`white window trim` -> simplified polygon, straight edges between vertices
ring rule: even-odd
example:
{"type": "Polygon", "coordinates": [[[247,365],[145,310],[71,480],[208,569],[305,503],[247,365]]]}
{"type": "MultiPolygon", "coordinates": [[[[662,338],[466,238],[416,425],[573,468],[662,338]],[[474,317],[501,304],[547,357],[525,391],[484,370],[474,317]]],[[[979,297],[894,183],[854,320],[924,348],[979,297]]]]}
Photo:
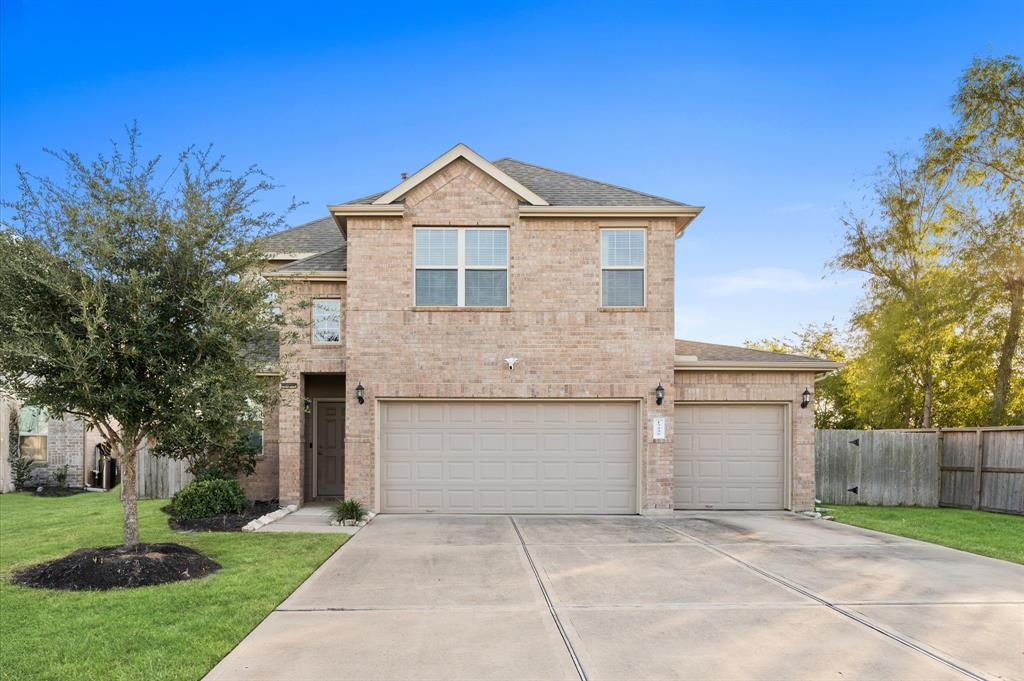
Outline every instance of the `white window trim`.
{"type": "Polygon", "coordinates": [[[645,308],[647,304],[648,277],[647,272],[647,229],[643,227],[627,227],[607,226],[599,228],[598,242],[599,256],[599,307],[606,309],[626,309],[645,308]],[[632,271],[643,271],[643,301],[641,305],[605,305],[603,295],[603,274],[605,270],[632,271]],[[613,266],[605,266],[603,255],[603,234],[607,232],[643,232],[643,265],[613,266]]]}
{"type": "Polygon", "coordinates": [[[342,309],[341,298],[337,296],[319,296],[311,298],[310,313],[310,341],[313,346],[337,346],[343,344],[344,340],[342,325],[342,318],[343,314],[342,309]],[[315,326],[316,322],[314,314],[316,303],[323,300],[334,300],[338,301],[338,341],[320,341],[316,340],[315,326]]]}
{"type": "Polygon", "coordinates": [[[508,227],[480,226],[451,227],[447,226],[430,226],[414,227],[413,252],[413,307],[442,308],[508,308],[510,304],[510,236],[508,227]],[[425,230],[454,230],[457,234],[457,265],[417,265],[416,260],[416,233],[425,230]],[[457,300],[455,305],[417,305],[416,274],[417,270],[457,270],[457,300]],[[504,231],[506,235],[506,265],[466,265],[465,258],[465,230],[475,230],[504,231]],[[465,276],[467,270],[476,271],[506,271],[506,298],[505,305],[466,305],[465,300],[465,276]]]}

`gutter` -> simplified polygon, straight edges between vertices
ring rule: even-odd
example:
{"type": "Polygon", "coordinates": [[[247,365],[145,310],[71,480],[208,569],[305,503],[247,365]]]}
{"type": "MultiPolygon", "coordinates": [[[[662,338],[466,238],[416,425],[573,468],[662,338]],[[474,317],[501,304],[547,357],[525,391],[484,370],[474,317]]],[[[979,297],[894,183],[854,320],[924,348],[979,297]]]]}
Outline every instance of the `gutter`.
{"type": "Polygon", "coordinates": [[[804,371],[829,372],[842,369],[846,364],[822,360],[824,361],[801,362],[757,361],[677,361],[674,366],[675,371],[694,371],[707,370],[730,371],[804,371]]]}

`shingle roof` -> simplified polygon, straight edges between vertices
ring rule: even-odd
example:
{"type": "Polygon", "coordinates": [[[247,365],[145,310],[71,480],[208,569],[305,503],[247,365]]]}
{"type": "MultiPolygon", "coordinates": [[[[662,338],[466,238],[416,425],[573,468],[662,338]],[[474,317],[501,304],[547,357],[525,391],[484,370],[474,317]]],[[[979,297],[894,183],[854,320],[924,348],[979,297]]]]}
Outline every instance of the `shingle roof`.
{"type": "MultiPolygon", "coordinates": [[[[496,167],[554,206],[687,206],[684,203],[622,187],[508,158],[503,158],[493,162],[496,167]]],[[[345,202],[347,205],[371,203],[387,192],[379,193],[345,202]]]]}
{"type": "Polygon", "coordinates": [[[275,270],[280,273],[315,272],[335,272],[342,273],[346,271],[347,265],[347,244],[343,243],[340,247],[290,263],[275,270]]]}
{"type": "Polygon", "coordinates": [[[280,254],[303,253],[319,253],[345,246],[345,239],[332,217],[325,217],[296,226],[271,235],[265,238],[262,243],[268,252],[280,254]]]}
{"type": "Polygon", "coordinates": [[[771,352],[742,347],[707,343],[695,341],[676,339],[675,344],[675,352],[677,356],[697,357],[697,362],[753,362],[762,363],[769,362],[790,364],[803,362],[812,363],[820,363],[829,361],[816,358],[799,355],[771,352]]]}
{"type": "Polygon", "coordinates": [[[622,206],[687,205],[680,202],[618,186],[508,158],[503,158],[493,162],[498,168],[529,189],[542,197],[552,205],[581,206],[622,206]]]}

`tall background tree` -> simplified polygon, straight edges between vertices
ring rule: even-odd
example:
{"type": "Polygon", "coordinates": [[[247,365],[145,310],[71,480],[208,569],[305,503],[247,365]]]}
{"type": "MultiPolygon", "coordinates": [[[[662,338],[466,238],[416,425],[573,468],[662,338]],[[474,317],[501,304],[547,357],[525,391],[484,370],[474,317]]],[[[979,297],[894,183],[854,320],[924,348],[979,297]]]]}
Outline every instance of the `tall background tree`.
{"type": "Polygon", "coordinates": [[[268,385],[255,374],[246,354],[253,341],[273,334],[281,322],[272,305],[273,285],[255,274],[265,261],[255,239],[282,225],[282,216],[259,210],[258,201],[273,185],[256,167],[232,175],[209,149],[184,151],[169,170],[157,159],[141,159],[138,130],[132,127],[123,148],[115,144],[112,155],[87,162],[72,152],[52,152],[66,170],[62,181],[35,176],[19,168],[19,198],[8,205],[11,225],[0,232],[0,386],[25,403],[75,415],[97,430],[111,446],[121,466],[125,546],[132,547],[140,542],[136,504],[136,453],[144,438],[182,443],[185,433],[204,442],[231,442],[250,422],[252,407],[274,399],[268,385]]]}
{"type": "Polygon", "coordinates": [[[918,160],[892,154],[873,187],[878,211],[867,216],[852,214],[845,219],[845,244],[832,265],[837,269],[867,273],[866,297],[852,319],[852,326],[862,339],[861,356],[851,375],[864,404],[875,421],[890,427],[932,427],[938,378],[948,357],[949,341],[964,310],[961,297],[957,295],[950,240],[958,214],[954,182],[949,179],[935,183],[918,160]]]}
{"type": "Polygon", "coordinates": [[[943,183],[952,178],[976,199],[985,212],[984,218],[966,223],[962,239],[962,253],[987,295],[990,313],[988,323],[999,329],[1001,337],[991,388],[991,408],[987,416],[991,426],[1007,421],[1015,368],[1021,365],[1021,338],[1024,321],[1024,68],[1015,56],[998,58],[977,58],[963,74],[953,103],[954,123],[949,128],[934,128],[926,137],[927,159],[936,182],[943,183]]]}

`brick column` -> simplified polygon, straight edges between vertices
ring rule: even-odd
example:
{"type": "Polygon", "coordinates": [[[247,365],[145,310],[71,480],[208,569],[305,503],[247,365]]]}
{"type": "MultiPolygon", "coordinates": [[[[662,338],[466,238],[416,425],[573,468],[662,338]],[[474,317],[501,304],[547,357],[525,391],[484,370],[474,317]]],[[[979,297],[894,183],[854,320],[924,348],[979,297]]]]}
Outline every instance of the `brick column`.
{"type": "Polygon", "coordinates": [[[283,384],[294,383],[298,386],[294,388],[282,388],[280,392],[279,417],[279,500],[282,505],[295,504],[302,504],[304,500],[304,483],[305,451],[304,446],[305,388],[303,376],[297,372],[282,379],[283,384]]]}

